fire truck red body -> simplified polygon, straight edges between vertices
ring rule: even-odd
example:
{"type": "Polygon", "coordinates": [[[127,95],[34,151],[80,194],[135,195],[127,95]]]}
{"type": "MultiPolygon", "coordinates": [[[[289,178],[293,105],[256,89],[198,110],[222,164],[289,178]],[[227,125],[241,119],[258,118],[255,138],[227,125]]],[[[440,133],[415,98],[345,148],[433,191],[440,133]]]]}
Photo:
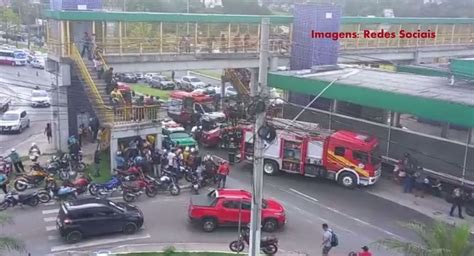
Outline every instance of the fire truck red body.
{"type": "MultiPolygon", "coordinates": [[[[268,175],[274,175],[281,171],[313,177],[318,177],[332,179],[344,186],[352,188],[358,185],[368,186],[374,184],[381,175],[381,164],[378,152],[378,140],[374,137],[368,136],[345,130],[336,131],[322,130],[314,124],[296,121],[297,127],[293,126],[287,129],[277,128],[275,141],[266,144],[264,155],[264,173],[268,175]]],[[[253,160],[253,142],[254,130],[251,125],[243,128],[240,159],[253,160]]]]}

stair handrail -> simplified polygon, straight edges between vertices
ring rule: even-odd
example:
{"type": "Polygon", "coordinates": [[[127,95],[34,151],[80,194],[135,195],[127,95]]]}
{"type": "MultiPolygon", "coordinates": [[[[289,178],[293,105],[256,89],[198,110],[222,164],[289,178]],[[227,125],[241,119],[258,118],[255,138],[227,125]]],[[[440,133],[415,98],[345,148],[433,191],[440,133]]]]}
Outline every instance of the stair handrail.
{"type": "Polygon", "coordinates": [[[71,56],[75,62],[81,74],[82,79],[83,79],[91,91],[92,91],[94,99],[99,106],[101,108],[97,110],[101,112],[102,112],[103,116],[105,117],[107,122],[112,121],[112,119],[108,113],[107,112],[107,108],[89,72],[81,56],[77,47],[73,44],[71,47],[72,52],[71,56]]]}
{"type": "Polygon", "coordinates": [[[249,96],[249,92],[248,90],[243,83],[237,76],[234,69],[226,69],[226,71],[232,83],[236,89],[243,95],[241,96],[247,97],[249,96]]]}

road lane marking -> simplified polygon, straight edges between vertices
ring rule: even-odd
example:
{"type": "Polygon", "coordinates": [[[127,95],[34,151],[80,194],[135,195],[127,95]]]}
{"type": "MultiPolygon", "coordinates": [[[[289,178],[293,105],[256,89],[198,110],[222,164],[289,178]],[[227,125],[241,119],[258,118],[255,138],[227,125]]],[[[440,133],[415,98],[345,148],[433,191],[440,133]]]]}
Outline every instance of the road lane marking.
{"type": "Polygon", "coordinates": [[[48,222],[52,222],[56,221],[56,217],[47,217],[43,219],[45,220],[43,221],[48,222]]]}
{"type": "Polygon", "coordinates": [[[52,214],[60,213],[59,212],[59,207],[58,209],[44,210],[42,212],[43,215],[52,214]]]}
{"type": "Polygon", "coordinates": [[[318,200],[317,199],[306,194],[298,191],[292,188],[288,189],[292,192],[297,194],[311,201],[318,202],[318,200]]]}
{"type": "Polygon", "coordinates": [[[56,202],[55,201],[51,201],[53,202],[43,203],[43,205],[47,206],[51,206],[56,204],[56,202]]]}
{"type": "Polygon", "coordinates": [[[57,252],[61,251],[72,250],[87,247],[91,247],[104,245],[134,240],[151,238],[149,237],[151,237],[150,233],[145,235],[125,236],[118,238],[113,238],[95,239],[92,241],[80,243],[72,245],[65,245],[55,246],[51,248],[51,252],[57,252]]]}
{"type": "Polygon", "coordinates": [[[57,236],[49,235],[48,237],[48,241],[58,240],[60,238],[57,236]]]}
{"type": "Polygon", "coordinates": [[[55,226],[46,226],[46,231],[53,231],[57,229],[57,227],[55,226]]]}
{"type": "Polygon", "coordinates": [[[311,200],[305,196],[309,196],[307,195],[291,188],[290,187],[290,191],[285,190],[273,185],[274,184],[268,184],[271,186],[279,190],[292,195],[297,194],[307,201],[311,201],[314,204],[325,209],[333,212],[347,218],[355,221],[359,223],[370,227],[381,232],[391,236],[403,240],[401,241],[405,241],[406,239],[391,232],[382,228],[376,226],[370,223],[357,218],[333,208],[325,205],[317,201],[311,200]]]}

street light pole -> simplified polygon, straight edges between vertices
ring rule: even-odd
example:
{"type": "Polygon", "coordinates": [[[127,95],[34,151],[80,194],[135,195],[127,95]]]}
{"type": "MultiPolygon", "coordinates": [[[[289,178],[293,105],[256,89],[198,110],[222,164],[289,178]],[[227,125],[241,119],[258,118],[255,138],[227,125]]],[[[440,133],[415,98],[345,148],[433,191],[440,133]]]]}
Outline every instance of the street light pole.
{"type": "MultiPolygon", "coordinates": [[[[256,135],[254,138],[254,156],[253,179],[252,204],[251,209],[250,243],[249,247],[249,256],[256,256],[260,255],[261,225],[261,217],[263,193],[263,157],[265,145],[263,139],[256,135]]],[[[260,54],[259,65],[259,75],[260,93],[261,97],[257,97],[255,100],[266,99],[268,94],[267,79],[269,63],[269,30],[270,22],[269,18],[263,18],[261,22],[260,54]]],[[[256,120],[254,130],[256,134],[258,129],[265,124],[266,110],[261,113],[256,113],[256,120]]],[[[255,88],[252,88],[252,93],[259,90],[255,88]]],[[[252,82],[253,86],[258,86],[258,85],[252,82]]]]}

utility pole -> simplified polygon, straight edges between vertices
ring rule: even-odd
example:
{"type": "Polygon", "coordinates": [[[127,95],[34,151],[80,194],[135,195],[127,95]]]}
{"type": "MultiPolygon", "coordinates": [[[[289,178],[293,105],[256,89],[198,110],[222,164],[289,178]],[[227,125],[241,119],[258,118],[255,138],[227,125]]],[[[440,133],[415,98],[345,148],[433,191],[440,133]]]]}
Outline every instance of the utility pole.
{"type": "MultiPolygon", "coordinates": [[[[253,179],[253,188],[252,195],[250,237],[249,256],[256,256],[260,255],[261,225],[261,217],[263,193],[263,154],[265,145],[263,139],[256,135],[254,138],[254,156],[253,179]]],[[[262,18],[261,25],[260,51],[259,66],[259,72],[260,96],[256,100],[262,99],[266,100],[268,94],[267,81],[269,62],[269,36],[270,22],[269,18],[262,18]]],[[[256,113],[256,120],[254,130],[256,134],[259,128],[265,124],[266,110],[261,113],[256,113]]],[[[252,88],[251,90],[252,94],[258,91],[258,89],[252,88]]],[[[252,86],[257,86],[254,82],[252,86]]]]}

